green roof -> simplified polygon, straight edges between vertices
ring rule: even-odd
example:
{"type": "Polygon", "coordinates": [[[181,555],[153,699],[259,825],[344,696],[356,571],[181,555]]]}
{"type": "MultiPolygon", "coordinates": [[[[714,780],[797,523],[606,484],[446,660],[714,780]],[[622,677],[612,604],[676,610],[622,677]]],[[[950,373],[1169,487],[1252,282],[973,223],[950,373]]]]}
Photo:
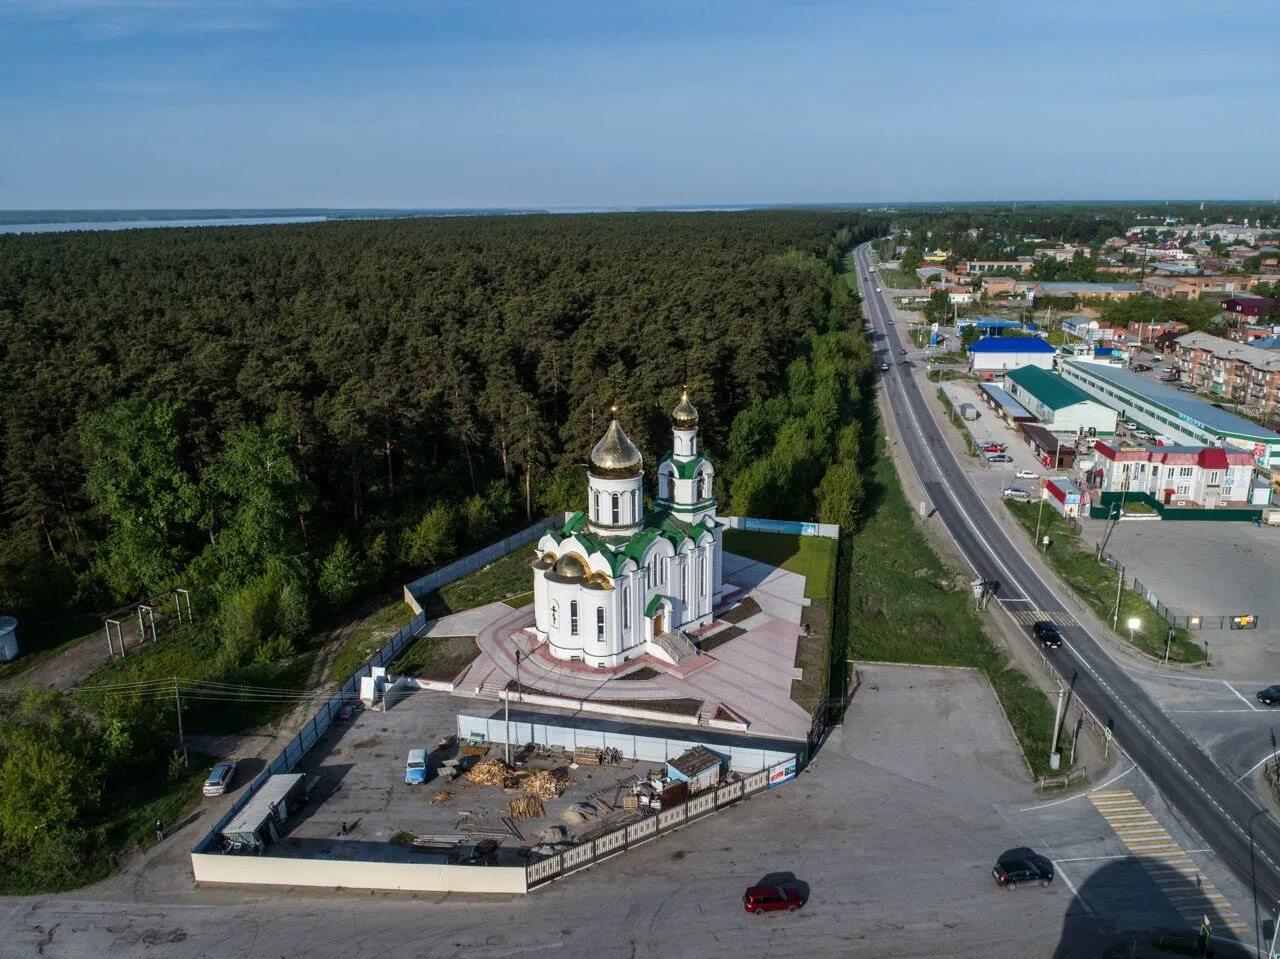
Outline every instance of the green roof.
{"type": "Polygon", "coordinates": [[[654,510],[646,513],[641,530],[628,538],[604,538],[589,529],[584,512],[577,512],[560,528],[548,532],[560,544],[574,536],[590,554],[598,552],[605,557],[613,574],[617,574],[628,558],[640,565],[646,550],[659,537],[667,540],[677,552],[686,540],[696,540],[701,533],[714,528],[715,523],[706,516],[699,524],[691,525],[670,515],[666,510],[654,510]]]}
{"type": "Polygon", "coordinates": [[[660,594],[656,594],[650,600],[645,609],[644,615],[647,617],[652,617],[663,600],[665,598],[660,594]]]}
{"type": "Polygon", "coordinates": [[[701,464],[710,462],[708,458],[699,454],[686,461],[676,460],[671,452],[667,452],[659,461],[659,466],[667,462],[671,462],[676,472],[677,477],[685,480],[692,479],[697,468],[701,464]]]}
{"type": "Polygon", "coordinates": [[[1058,375],[1036,366],[1024,366],[1006,372],[1005,377],[1030,394],[1045,406],[1056,411],[1087,401],[1097,402],[1094,398],[1058,375]]]}

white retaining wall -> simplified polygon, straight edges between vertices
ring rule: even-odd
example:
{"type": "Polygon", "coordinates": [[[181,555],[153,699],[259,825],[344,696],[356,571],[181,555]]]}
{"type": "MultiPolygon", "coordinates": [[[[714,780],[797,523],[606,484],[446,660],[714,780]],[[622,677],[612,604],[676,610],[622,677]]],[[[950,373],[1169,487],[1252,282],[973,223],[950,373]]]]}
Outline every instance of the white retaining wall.
{"type": "Polygon", "coordinates": [[[525,867],[472,866],[420,863],[377,862],[193,853],[191,857],[196,882],[261,885],[360,888],[412,891],[431,891],[506,894],[523,894],[528,891],[525,867]]]}
{"type": "MultiPolygon", "coordinates": [[[[624,757],[646,762],[663,762],[680,755],[696,745],[701,745],[719,755],[728,757],[730,769],[740,773],[754,773],[797,758],[795,753],[736,745],[732,746],[679,739],[611,732],[546,722],[513,721],[510,725],[512,745],[536,744],[550,746],[560,746],[570,751],[583,747],[612,748],[619,750],[624,757]]],[[[459,714],[457,718],[457,735],[463,743],[474,733],[482,734],[487,742],[506,743],[506,724],[502,718],[489,718],[459,714]]]]}

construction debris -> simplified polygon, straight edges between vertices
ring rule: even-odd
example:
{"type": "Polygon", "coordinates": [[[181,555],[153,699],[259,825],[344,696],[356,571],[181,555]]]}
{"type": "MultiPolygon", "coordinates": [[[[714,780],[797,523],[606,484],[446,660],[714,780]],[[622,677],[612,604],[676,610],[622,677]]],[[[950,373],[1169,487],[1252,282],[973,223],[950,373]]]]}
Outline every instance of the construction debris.
{"type": "Polygon", "coordinates": [[[488,786],[503,786],[506,781],[511,778],[512,772],[505,764],[498,760],[485,760],[480,762],[463,775],[466,780],[477,785],[488,786]]]}
{"type": "Polygon", "coordinates": [[[453,798],[453,793],[449,790],[439,790],[434,794],[433,799],[434,802],[443,803],[449,803],[453,798]]]}
{"type": "Polygon", "coordinates": [[[523,787],[527,794],[545,800],[556,799],[568,786],[571,780],[565,773],[558,771],[537,771],[524,778],[523,787]]]}
{"type": "Polygon", "coordinates": [[[508,806],[512,820],[540,818],[546,815],[542,801],[533,795],[510,800],[508,806]]]}
{"type": "Polygon", "coordinates": [[[578,803],[562,812],[562,820],[572,826],[580,826],[598,817],[598,811],[593,805],[585,803],[578,803]]]}

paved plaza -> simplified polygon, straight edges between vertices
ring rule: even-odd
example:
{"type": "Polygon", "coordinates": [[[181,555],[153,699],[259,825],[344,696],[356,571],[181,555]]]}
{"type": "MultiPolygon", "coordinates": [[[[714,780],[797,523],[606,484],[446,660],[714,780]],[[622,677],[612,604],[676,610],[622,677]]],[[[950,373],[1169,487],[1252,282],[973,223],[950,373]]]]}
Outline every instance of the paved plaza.
{"type": "MultiPolygon", "coordinates": [[[[791,685],[803,675],[795,663],[803,609],[807,606],[804,576],[726,552],[724,559],[725,583],[737,590],[729,605],[752,599],[760,610],[737,625],[744,632],[676,668],[651,656],[642,656],[613,671],[553,659],[525,629],[533,623],[533,605],[515,609],[499,603],[441,619],[431,626],[432,635],[476,635],[480,654],[458,683],[459,692],[497,695],[511,681],[544,693],[580,700],[633,701],[640,708],[647,701],[692,699],[701,702],[699,718],[711,718],[721,706],[747,723],[748,734],[803,741],[811,727],[811,715],[791,699],[791,685]],[[635,681],[617,678],[648,665],[660,675],[635,681]],[[522,654],[517,667],[516,650],[522,654]]],[[[706,632],[710,637],[725,623],[706,632]]]]}

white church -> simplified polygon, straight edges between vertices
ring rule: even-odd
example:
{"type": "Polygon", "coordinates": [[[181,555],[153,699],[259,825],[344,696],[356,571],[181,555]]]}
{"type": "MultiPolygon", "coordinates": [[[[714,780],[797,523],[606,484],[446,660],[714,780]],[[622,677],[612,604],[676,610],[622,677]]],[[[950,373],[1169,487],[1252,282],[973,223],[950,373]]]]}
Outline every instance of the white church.
{"type": "Polygon", "coordinates": [[[546,532],[539,541],[534,565],[535,633],[556,658],[609,668],[646,653],[664,661],[678,663],[697,654],[684,631],[710,624],[715,603],[723,595],[722,548],[724,524],[717,521],[713,465],[698,449],[698,413],[685,395],[672,413],[673,450],[662,457],[657,469],[657,494],[651,511],[645,510],[643,458],[615,418],[592,451],[588,469],[587,512],[577,512],[560,528],[546,532]]]}

